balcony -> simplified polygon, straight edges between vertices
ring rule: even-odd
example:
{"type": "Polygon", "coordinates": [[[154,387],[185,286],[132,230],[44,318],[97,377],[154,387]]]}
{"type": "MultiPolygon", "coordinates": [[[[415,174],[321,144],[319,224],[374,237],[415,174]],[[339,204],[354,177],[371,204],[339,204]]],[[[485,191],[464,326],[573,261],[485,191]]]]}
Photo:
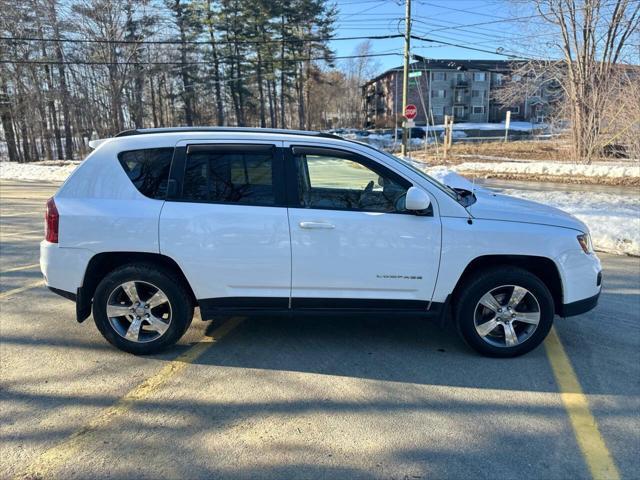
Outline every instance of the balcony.
{"type": "Polygon", "coordinates": [[[454,79],[453,81],[453,85],[454,89],[465,89],[469,87],[469,81],[465,79],[454,79]]]}
{"type": "Polygon", "coordinates": [[[467,105],[469,102],[469,96],[467,95],[454,95],[453,98],[453,104],[456,105],[467,105]]]}

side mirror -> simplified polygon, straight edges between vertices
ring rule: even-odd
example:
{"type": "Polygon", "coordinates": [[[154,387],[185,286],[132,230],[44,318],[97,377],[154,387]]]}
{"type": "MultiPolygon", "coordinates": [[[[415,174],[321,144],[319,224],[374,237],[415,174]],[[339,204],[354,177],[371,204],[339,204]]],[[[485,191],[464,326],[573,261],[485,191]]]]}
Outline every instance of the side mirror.
{"type": "Polygon", "coordinates": [[[420,188],[416,187],[410,187],[406,194],[405,207],[407,210],[414,211],[422,211],[427,209],[430,205],[430,197],[425,191],[420,188]]]}

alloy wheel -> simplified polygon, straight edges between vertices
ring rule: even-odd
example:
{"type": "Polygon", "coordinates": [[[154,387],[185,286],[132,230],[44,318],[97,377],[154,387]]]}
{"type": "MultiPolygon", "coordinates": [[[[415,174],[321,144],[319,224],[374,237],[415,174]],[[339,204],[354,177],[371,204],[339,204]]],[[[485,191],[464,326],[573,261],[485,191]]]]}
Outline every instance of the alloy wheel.
{"type": "Polygon", "coordinates": [[[159,288],[151,283],[140,281],[128,281],[117,286],[110,294],[107,301],[106,312],[110,325],[120,336],[132,342],[141,343],[151,342],[161,337],[169,328],[172,317],[171,303],[165,293],[159,288]]]}
{"type": "Polygon", "coordinates": [[[482,296],[476,306],[474,312],[474,323],[476,331],[483,340],[491,345],[499,347],[514,347],[521,344],[531,337],[539,325],[541,314],[539,302],[531,292],[523,287],[515,285],[504,285],[493,289],[482,296]]]}

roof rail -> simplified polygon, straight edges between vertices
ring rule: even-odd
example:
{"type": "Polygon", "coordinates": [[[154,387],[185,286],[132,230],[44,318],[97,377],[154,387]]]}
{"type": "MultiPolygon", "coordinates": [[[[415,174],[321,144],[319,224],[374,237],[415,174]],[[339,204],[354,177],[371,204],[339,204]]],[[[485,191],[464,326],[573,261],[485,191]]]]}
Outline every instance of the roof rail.
{"type": "Polygon", "coordinates": [[[278,134],[295,135],[316,137],[338,139],[344,139],[337,135],[313,131],[279,129],[263,128],[237,127],[165,127],[163,128],[130,129],[122,131],[116,134],[115,137],[121,137],[139,135],[166,133],[193,132],[225,132],[248,133],[257,133],[278,134]]]}

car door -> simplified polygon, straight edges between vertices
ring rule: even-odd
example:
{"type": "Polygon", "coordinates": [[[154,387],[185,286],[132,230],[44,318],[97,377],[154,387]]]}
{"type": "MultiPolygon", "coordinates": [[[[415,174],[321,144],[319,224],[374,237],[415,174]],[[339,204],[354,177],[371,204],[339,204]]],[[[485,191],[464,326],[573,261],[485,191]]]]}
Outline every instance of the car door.
{"type": "Polygon", "coordinates": [[[289,213],[292,247],[292,307],[297,308],[329,308],[333,307],[360,308],[426,309],[432,297],[439,265],[441,234],[437,206],[433,205],[426,212],[409,212],[404,207],[404,196],[413,183],[374,159],[353,151],[322,147],[284,144],[288,147],[289,178],[293,178],[289,186],[289,213]]]}
{"type": "Polygon", "coordinates": [[[290,289],[291,261],[288,219],[284,191],[284,167],[280,142],[229,142],[208,143],[181,142],[177,146],[170,176],[169,194],[161,213],[159,234],[161,252],[177,262],[191,285],[202,309],[229,308],[288,308],[290,289]]]}

